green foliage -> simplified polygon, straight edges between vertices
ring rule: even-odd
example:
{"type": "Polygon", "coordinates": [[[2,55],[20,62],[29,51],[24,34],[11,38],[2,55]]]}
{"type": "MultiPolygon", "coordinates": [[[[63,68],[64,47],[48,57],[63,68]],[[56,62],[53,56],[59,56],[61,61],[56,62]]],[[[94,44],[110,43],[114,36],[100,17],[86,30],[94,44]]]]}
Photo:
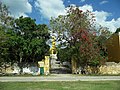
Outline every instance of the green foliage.
{"type": "Polygon", "coordinates": [[[8,34],[7,36],[6,31],[10,28],[8,28],[10,25],[10,21],[13,19],[9,16],[8,15],[8,10],[6,5],[3,5],[0,1],[0,66],[5,63],[7,63],[11,60],[8,59],[8,49],[7,45],[8,47],[7,43],[8,39],[8,34]]]}
{"type": "Polygon", "coordinates": [[[58,54],[56,55],[58,55],[58,59],[63,62],[66,61],[70,61],[71,59],[71,57],[69,57],[73,54],[72,53],[70,48],[62,48],[64,49],[59,48],[58,50],[58,54]]]}
{"type": "Polygon", "coordinates": [[[2,43],[6,41],[6,35],[1,25],[0,28],[0,45],[4,44],[2,43]]]}
{"type": "Polygon", "coordinates": [[[17,19],[16,19],[14,23],[14,31],[13,29],[12,34],[10,31],[12,38],[11,36],[9,40],[10,48],[9,47],[10,51],[10,52],[14,53],[12,54],[12,58],[16,59],[16,61],[20,63],[23,62],[37,62],[37,61],[42,59],[49,49],[49,47],[46,43],[46,42],[49,38],[48,28],[47,26],[43,24],[44,25],[37,25],[34,20],[29,17],[21,17],[17,19]]]}

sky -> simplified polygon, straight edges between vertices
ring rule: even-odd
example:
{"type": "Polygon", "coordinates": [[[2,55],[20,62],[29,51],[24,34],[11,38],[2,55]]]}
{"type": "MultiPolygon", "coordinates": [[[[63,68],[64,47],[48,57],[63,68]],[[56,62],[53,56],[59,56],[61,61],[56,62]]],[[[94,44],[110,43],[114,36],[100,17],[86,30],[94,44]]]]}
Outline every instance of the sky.
{"type": "Polygon", "coordinates": [[[49,24],[49,21],[51,17],[56,17],[60,15],[64,15],[66,13],[65,9],[70,5],[77,5],[79,8],[80,9],[84,11],[88,10],[94,13],[96,17],[96,22],[104,27],[108,27],[110,31],[115,32],[118,27],[119,29],[120,25],[120,0],[0,0],[3,4],[6,4],[9,8],[10,13],[13,17],[17,18],[21,16],[28,17],[32,17],[30,18],[36,19],[36,23],[39,24],[49,24]]]}

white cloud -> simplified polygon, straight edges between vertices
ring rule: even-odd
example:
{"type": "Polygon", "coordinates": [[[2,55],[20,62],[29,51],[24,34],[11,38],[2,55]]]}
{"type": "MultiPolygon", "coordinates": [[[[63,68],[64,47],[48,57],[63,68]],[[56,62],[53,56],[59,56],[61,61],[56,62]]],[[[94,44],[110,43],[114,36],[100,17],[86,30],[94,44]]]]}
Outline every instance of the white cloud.
{"type": "Polygon", "coordinates": [[[27,13],[31,13],[32,11],[32,7],[30,3],[29,4],[28,0],[1,0],[2,3],[7,5],[9,8],[9,10],[12,16],[16,17],[16,18],[20,16],[27,16],[26,12],[27,13]]]}
{"type": "Polygon", "coordinates": [[[94,13],[96,17],[96,23],[101,25],[101,26],[109,28],[109,29],[111,32],[115,32],[118,27],[119,29],[120,25],[120,18],[116,19],[116,21],[113,17],[113,19],[108,21],[107,18],[113,14],[103,11],[94,11],[92,5],[87,5],[87,4],[83,6],[78,7],[80,8],[79,9],[84,11],[88,10],[94,13]]]}
{"type": "Polygon", "coordinates": [[[85,2],[85,0],[81,0],[81,2],[85,2]]]}
{"type": "Polygon", "coordinates": [[[96,17],[97,22],[102,22],[106,21],[107,17],[111,15],[110,13],[103,11],[96,11],[94,12],[96,17]]]}
{"type": "Polygon", "coordinates": [[[50,19],[52,17],[58,17],[56,16],[61,15],[65,13],[65,7],[62,0],[53,0],[55,1],[51,0],[37,0],[35,3],[36,8],[37,8],[44,17],[45,18],[50,19]]]}
{"type": "Polygon", "coordinates": [[[118,20],[113,19],[110,21],[105,21],[102,23],[100,24],[103,26],[104,26],[108,27],[110,31],[115,32],[118,27],[119,29],[120,25],[120,18],[116,19],[118,20]]]}
{"type": "Polygon", "coordinates": [[[109,2],[105,0],[100,2],[101,6],[103,4],[105,4],[109,2]]]}
{"type": "Polygon", "coordinates": [[[103,11],[96,11],[94,12],[96,16],[96,22],[100,24],[101,26],[109,28],[109,29],[111,32],[115,32],[118,27],[119,29],[120,25],[120,18],[116,19],[117,20],[113,19],[108,21],[107,18],[113,14],[103,11]]]}
{"type": "Polygon", "coordinates": [[[91,5],[85,4],[87,5],[81,6],[80,5],[79,9],[84,11],[85,13],[86,10],[93,11],[93,7],[91,5]]]}

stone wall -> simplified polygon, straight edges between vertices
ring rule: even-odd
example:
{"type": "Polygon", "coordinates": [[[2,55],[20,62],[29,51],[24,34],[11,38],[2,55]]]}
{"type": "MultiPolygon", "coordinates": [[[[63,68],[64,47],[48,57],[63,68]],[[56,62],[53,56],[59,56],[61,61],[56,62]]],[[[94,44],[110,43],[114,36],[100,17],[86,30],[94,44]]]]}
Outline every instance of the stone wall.
{"type": "MultiPolygon", "coordinates": [[[[19,68],[18,64],[14,63],[16,64],[13,64],[12,66],[8,64],[4,66],[6,66],[6,68],[4,67],[0,67],[0,73],[13,74],[19,74],[20,72],[20,66],[19,68]]],[[[28,73],[26,74],[32,74],[39,73],[39,69],[37,65],[31,65],[34,63],[30,63],[30,64],[23,67],[22,69],[22,73],[24,74],[28,73]]],[[[25,66],[25,63],[21,63],[24,64],[25,66]]]]}
{"type": "Polygon", "coordinates": [[[102,74],[120,74],[120,61],[119,63],[111,62],[106,62],[106,64],[99,67],[99,73],[102,74]]]}
{"type": "MultiPolygon", "coordinates": [[[[92,67],[88,66],[84,68],[85,72],[85,74],[89,74],[87,75],[91,74],[95,74],[106,75],[115,75],[120,74],[120,61],[119,63],[111,62],[106,62],[105,65],[101,65],[100,67],[92,67]]],[[[81,72],[80,68],[78,71],[81,72]]],[[[81,74],[81,73],[80,72],[80,74],[81,74]]]]}

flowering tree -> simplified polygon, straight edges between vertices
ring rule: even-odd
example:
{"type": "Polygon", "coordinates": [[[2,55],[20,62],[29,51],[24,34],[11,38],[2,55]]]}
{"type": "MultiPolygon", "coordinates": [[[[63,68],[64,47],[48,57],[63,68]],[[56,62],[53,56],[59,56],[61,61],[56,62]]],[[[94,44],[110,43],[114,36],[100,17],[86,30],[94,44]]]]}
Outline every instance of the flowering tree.
{"type": "MultiPolygon", "coordinates": [[[[98,39],[97,30],[95,28],[95,17],[93,13],[87,10],[88,11],[84,12],[77,7],[72,6],[71,5],[67,11],[67,15],[61,15],[57,18],[52,18],[50,22],[50,24],[52,32],[57,34],[58,35],[57,40],[60,41],[60,45],[64,48],[67,48],[69,53],[70,53],[68,57],[73,57],[77,58],[77,61],[81,67],[82,66],[84,69],[84,66],[89,65],[96,66],[100,64],[101,57],[100,52],[100,48],[98,44],[98,39]]],[[[66,53],[68,52],[63,52],[66,53]]]]}

